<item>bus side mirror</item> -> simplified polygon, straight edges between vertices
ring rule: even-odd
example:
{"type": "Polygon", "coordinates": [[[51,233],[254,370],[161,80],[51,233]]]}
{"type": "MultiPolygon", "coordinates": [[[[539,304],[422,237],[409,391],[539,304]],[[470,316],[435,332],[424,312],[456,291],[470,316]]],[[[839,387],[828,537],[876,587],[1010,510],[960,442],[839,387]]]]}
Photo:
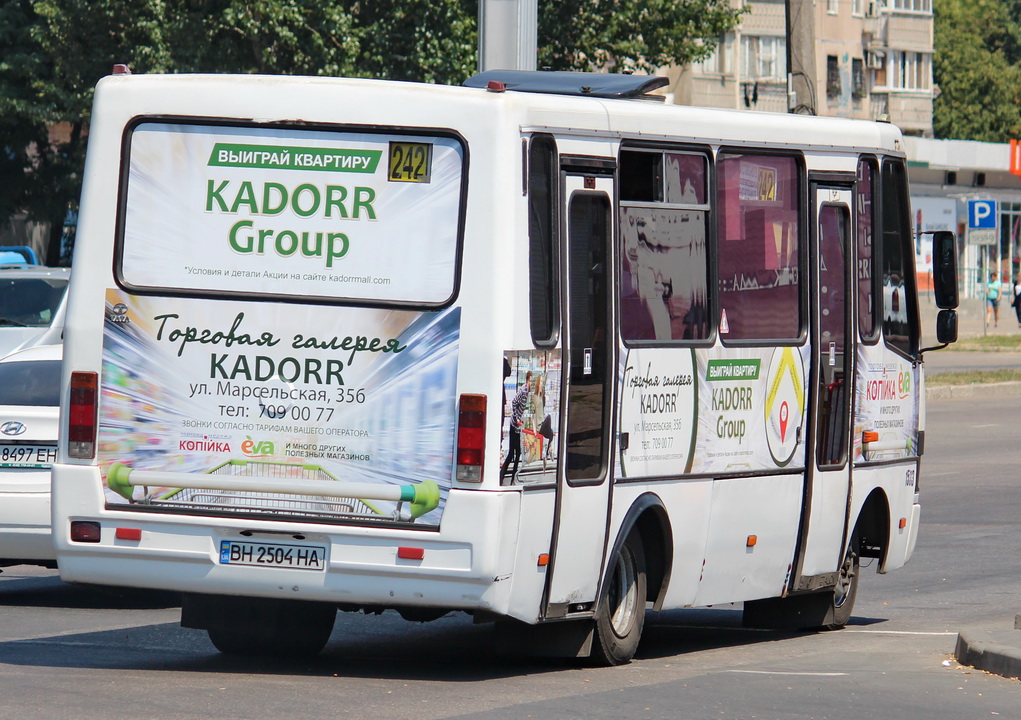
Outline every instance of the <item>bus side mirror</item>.
{"type": "MultiPolygon", "coordinates": [[[[933,235],[932,243],[933,253],[933,275],[934,297],[937,307],[946,310],[952,310],[957,308],[959,304],[956,235],[949,231],[935,231],[933,235]]],[[[953,323],[955,330],[954,335],[956,340],[956,315],[953,323]]]]}
{"type": "Polygon", "coordinates": [[[958,335],[958,317],[956,311],[951,309],[943,309],[938,313],[936,325],[936,330],[937,342],[941,344],[947,344],[956,342],[958,335]]]}

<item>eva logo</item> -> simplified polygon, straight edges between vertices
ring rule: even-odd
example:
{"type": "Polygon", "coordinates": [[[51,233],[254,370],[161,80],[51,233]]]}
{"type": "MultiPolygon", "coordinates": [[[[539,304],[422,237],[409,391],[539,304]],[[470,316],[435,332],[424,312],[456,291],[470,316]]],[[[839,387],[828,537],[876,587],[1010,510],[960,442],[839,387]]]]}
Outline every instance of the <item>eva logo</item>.
{"type": "Polygon", "coordinates": [[[246,436],[246,440],[241,443],[241,449],[244,454],[249,457],[267,457],[274,455],[274,444],[270,441],[255,441],[250,436],[246,436]]]}

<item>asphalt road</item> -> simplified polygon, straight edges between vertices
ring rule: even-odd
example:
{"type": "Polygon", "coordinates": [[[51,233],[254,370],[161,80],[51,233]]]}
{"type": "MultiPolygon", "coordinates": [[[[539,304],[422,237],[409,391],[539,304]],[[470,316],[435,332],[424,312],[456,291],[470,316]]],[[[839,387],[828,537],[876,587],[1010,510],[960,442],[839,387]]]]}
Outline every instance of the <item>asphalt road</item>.
{"type": "Polygon", "coordinates": [[[626,667],[594,670],[567,661],[536,659],[497,644],[491,629],[456,613],[429,624],[407,623],[391,612],[380,617],[340,614],[330,643],[319,658],[301,663],[229,658],[217,654],[201,631],[180,629],[175,596],[161,593],[132,593],[64,585],[49,571],[22,567],[6,569],[0,577],[0,718],[204,719],[268,718],[418,718],[627,718],[895,720],[1021,717],[1021,682],[958,666],[952,656],[957,631],[965,627],[1010,627],[1021,608],[1021,543],[1016,506],[1021,450],[1017,442],[1018,397],[930,401],[926,453],[922,470],[923,523],[915,556],[906,567],[883,577],[865,569],[852,622],[844,631],[819,634],[742,630],[738,608],[726,607],[652,614],[636,659],[626,667]]]}

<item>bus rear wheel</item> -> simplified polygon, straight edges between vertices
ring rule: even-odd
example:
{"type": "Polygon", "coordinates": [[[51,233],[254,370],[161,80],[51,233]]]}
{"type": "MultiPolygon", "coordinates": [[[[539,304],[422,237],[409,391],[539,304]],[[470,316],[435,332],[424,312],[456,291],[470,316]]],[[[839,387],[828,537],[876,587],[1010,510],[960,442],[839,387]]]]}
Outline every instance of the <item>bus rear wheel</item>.
{"type": "Polygon", "coordinates": [[[636,652],[644,625],[647,587],[645,559],[641,538],[637,533],[631,533],[614,555],[598,603],[595,618],[596,625],[591,658],[596,664],[608,666],[624,664],[630,661],[636,652]]]}
{"type": "Polygon", "coordinates": [[[260,621],[240,627],[236,622],[213,622],[208,624],[207,633],[212,644],[222,653],[230,655],[305,657],[313,656],[322,651],[331,636],[336,616],[336,606],[326,603],[301,602],[297,603],[280,603],[274,607],[270,617],[266,617],[264,608],[260,621]]]}

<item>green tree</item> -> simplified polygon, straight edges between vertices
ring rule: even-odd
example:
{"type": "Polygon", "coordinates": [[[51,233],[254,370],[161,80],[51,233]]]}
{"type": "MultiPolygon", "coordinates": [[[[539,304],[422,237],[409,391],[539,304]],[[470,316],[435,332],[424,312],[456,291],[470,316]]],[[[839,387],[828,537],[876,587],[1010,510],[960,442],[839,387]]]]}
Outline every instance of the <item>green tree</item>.
{"type": "MultiPolygon", "coordinates": [[[[54,261],[64,213],[77,202],[94,85],[117,63],[129,64],[133,72],[190,72],[290,74],[371,77],[457,84],[476,72],[478,0],[4,0],[0,8],[0,222],[19,211],[52,224],[50,263],[54,261]]],[[[734,27],[743,11],[732,9],[728,0],[548,0],[539,2],[539,66],[557,69],[653,71],[657,67],[700,59],[712,51],[720,34],[734,27]]]]}
{"type": "Polygon", "coordinates": [[[633,70],[654,73],[657,68],[706,59],[715,48],[721,35],[736,26],[747,9],[734,8],[729,0],[645,0],[641,3],[630,0],[558,0],[538,3],[538,66],[555,70],[633,70]]]}
{"type": "Polygon", "coordinates": [[[1021,135],[1021,31],[1018,24],[1019,3],[1005,3],[1001,0],[936,0],[934,5],[935,45],[933,75],[940,92],[933,105],[934,131],[937,137],[1002,143],[1021,135]]]}
{"type": "Polygon", "coordinates": [[[71,177],[80,165],[81,158],[69,158],[64,142],[50,140],[50,128],[55,119],[45,88],[52,76],[52,62],[30,31],[34,24],[35,16],[30,0],[10,0],[0,5],[0,179],[0,222],[5,222],[16,213],[27,211],[31,220],[45,220],[56,216],[62,221],[68,198],[77,192],[77,178],[71,177]]]}

